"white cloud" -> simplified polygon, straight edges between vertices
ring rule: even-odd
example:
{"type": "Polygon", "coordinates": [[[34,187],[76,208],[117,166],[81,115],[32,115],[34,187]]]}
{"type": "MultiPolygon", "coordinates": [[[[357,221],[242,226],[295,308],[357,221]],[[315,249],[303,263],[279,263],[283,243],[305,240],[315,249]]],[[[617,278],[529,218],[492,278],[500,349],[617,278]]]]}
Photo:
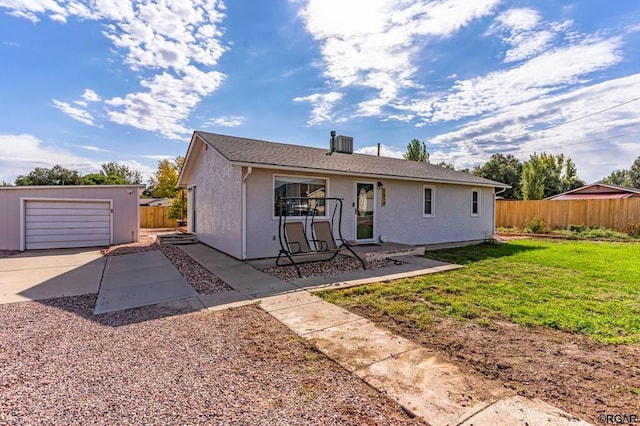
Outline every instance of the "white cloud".
{"type": "MultiPolygon", "coordinates": [[[[368,1],[365,8],[361,3],[338,0],[307,0],[299,13],[305,24],[308,32],[321,43],[321,51],[325,69],[323,74],[337,87],[360,86],[375,90],[375,95],[359,103],[358,115],[365,116],[379,115],[383,107],[396,99],[401,89],[412,88],[418,86],[413,79],[416,69],[413,62],[419,52],[426,37],[447,37],[473,20],[488,15],[501,0],[479,0],[475,1],[457,0],[406,2],[391,0],[368,1]]],[[[310,122],[317,123],[318,111],[315,107],[310,122]]],[[[323,109],[323,115],[330,115],[330,110],[323,109]]]]}
{"type": "MultiPolygon", "coordinates": [[[[381,144],[380,149],[380,156],[385,157],[398,158],[402,159],[405,151],[401,150],[381,144]]],[[[378,150],[377,146],[365,146],[354,150],[354,152],[363,154],[372,155],[377,155],[377,150],[378,150]]]]}
{"type": "Polygon", "coordinates": [[[129,94],[123,98],[118,97],[104,101],[110,108],[108,115],[112,121],[120,124],[127,125],[154,132],[158,132],[170,138],[177,139],[182,139],[189,136],[190,131],[182,123],[200,101],[202,97],[214,91],[221,83],[224,77],[221,73],[215,71],[205,72],[191,66],[184,69],[181,78],[168,73],[157,75],[151,80],[143,80],[140,84],[148,90],[129,94]]]}
{"type": "Polygon", "coordinates": [[[245,117],[241,116],[225,116],[213,118],[204,123],[203,126],[204,128],[215,127],[238,127],[243,125],[246,121],[245,117]]]}
{"type": "Polygon", "coordinates": [[[100,168],[100,163],[80,157],[66,151],[44,143],[33,135],[25,134],[17,135],[0,135],[0,181],[6,181],[13,182],[17,176],[27,174],[36,167],[45,167],[50,168],[57,164],[59,164],[65,167],[78,170],[84,173],[95,171],[100,168]]]}
{"type": "Polygon", "coordinates": [[[577,44],[548,51],[533,58],[516,67],[502,71],[496,71],[480,77],[457,81],[449,91],[431,99],[412,101],[409,105],[398,106],[399,109],[413,112],[428,122],[450,121],[479,115],[497,110],[552,94],[576,84],[587,82],[586,78],[590,73],[604,69],[619,62],[622,58],[620,51],[621,39],[616,37],[605,39],[587,39],[577,44]]]}
{"type": "Polygon", "coordinates": [[[77,145],[77,147],[87,150],[97,152],[112,152],[112,151],[98,147],[94,146],[84,145],[77,145]]]}
{"type": "MultiPolygon", "coordinates": [[[[117,123],[160,133],[170,138],[181,139],[188,133],[184,123],[199,102],[218,88],[225,76],[221,73],[212,69],[227,49],[221,42],[222,29],[219,25],[223,18],[225,6],[221,0],[195,0],[184,2],[134,0],[130,1],[110,0],[95,0],[87,4],[76,0],[0,0],[0,6],[9,9],[9,13],[37,23],[42,15],[59,22],[65,22],[70,17],[102,21],[104,25],[103,33],[123,56],[126,64],[140,76],[140,83],[146,90],[104,100],[107,107],[107,117],[117,123]]],[[[71,106],[67,103],[58,101],[55,105],[73,118],[93,125],[93,118],[90,113],[71,106]]],[[[80,102],[98,102],[102,100],[94,91],[87,89],[75,104],[85,106],[80,102]]]]}
{"type": "Polygon", "coordinates": [[[311,126],[319,124],[323,122],[332,120],[334,118],[332,114],[333,105],[343,97],[343,93],[333,92],[323,94],[315,94],[304,97],[297,97],[292,100],[295,102],[309,102],[313,107],[311,117],[307,123],[307,125],[311,126]]]}
{"type": "Polygon", "coordinates": [[[174,159],[175,157],[174,155],[152,154],[148,155],[139,155],[139,157],[155,160],[161,161],[167,159],[174,159]]]}
{"type": "Polygon", "coordinates": [[[94,122],[94,118],[88,111],[78,108],[72,106],[68,103],[53,99],[52,98],[52,102],[55,107],[63,112],[72,118],[76,120],[84,123],[91,126],[97,126],[94,122]]]}
{"type": "Polygon", "coordinates": [[[101,100],[100,96],[94,91],[90,89],[85,89],[85,90],[81,96],[82,99],[87,102],[97,102],[101,100]]]}
{"type": "Polygon", "coordinates": [[[601,113],[597,112],[640,97],[640,73],[587,86],[565,93],[542,97],[518,104],[505,107],[494,113],[463,125],[459,130],[439,135],[428,142],[436,148],[438,156],[452,162],[458,167],[468,167],[485,162],[494,152],[511,153],[524,161],[534,152],[564,153],[576,162],[580,176],[589,182],[598,180],[617,168],[627,168],[640,152],[640,124],[637,120],[637,113],[640,100],[623,105],[601,113]],[[554,124],[562,124],[570,121],[575,121],[546,130],[536,131],[554,124]],[[598,113],[587,118],[580,119],[592,113],[598,113]]]}

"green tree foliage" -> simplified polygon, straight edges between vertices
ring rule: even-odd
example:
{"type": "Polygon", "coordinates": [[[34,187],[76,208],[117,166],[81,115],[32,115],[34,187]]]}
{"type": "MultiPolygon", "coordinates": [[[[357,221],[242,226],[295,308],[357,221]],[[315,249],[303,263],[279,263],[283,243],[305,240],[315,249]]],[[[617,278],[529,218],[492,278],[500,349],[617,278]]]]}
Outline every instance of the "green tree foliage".
{"type": "Polygon", "coordinates": [[[168,217],[172,219],[185,219],[187,212],[187,201],[184,189],[180,189],[177,195],[173,200],[168,213],[168,217]]]}
{"type": "Polygon", "coordinates": [[[428,163],[429,161],[429,154],[426,147],[426,144],[417,139],[413,139],[407,146],[407,152],[403,155],[404,159],[409,160],[428,163]]]}
{"type": "Polygon", "coordinates": [[[26,175],[19,175],[14,183],[18,186],[49,185],[77,185],[82,184],[82,179],[78,171],[65,168],[60,165],[56,165],[50,169],[38,167],[26,175]]]}
{"type": "Polygon", "coordinates": [[[631,180],[630,171],[627,169],[615,169],[610,175],[600,181],[603,183],[614,185],[625,186],[629,187],[633,186],[631,180]]]}
{"type": "Polygon", "coordinates": [[[573,161],[569,158],[565,159],[563,154],[556,155],[544,153],[539,155],[535,153],[531,155],[529,160],[522,165],[521,188],[522,198],[526,200],[536,200],[552,196],[584,185],[584,181],[580,180],[577,175],[577,170],[573,161]]]}
{"type": "Polygon", "coordinates": [[[438,165],[438,166],[449,169],[454,170],[455,170],[455,167],[452,163],[448,163],[444,161],[442,161],[436,165],[438,165]]]}
{"type": "Polygon", "coordinates": [[[611,174],[601,181],[603,183],[631,187],[640,188],[640,156],[638,156],[633,163],[629,169],[620,169],[614,170],[611,174]]]}
{"type": "Polygon", "coordinates": [[[474,167],[472,173],[477,176],[511,185],[511,188],[505,190],[502,194],[505,198],[512,199],[516,199],[521,198],[521,185],[522,163],[511,154],[504,155],[499,153],[492,155],[488,162],[483,165],[474,167]]]}
{"type": "Polygon", "coordinates": [[[638,188],[640,188],[640,156],[638,156],[635,160],[631,167],[629,172],[630,176],[630,180],[631,186],[638,188]]]}
{"type": "Polygon", "coordinates": [[[140,184],[142,181],[142,176],[140,172],[135,170],[131,170],[128,166],[121,164],[112,161],[101,165],[101,169],[100,174],[106,177],[105,181],[109,184],[140,184]]]}
{"type": "Polygon", "coordinates": [[[175,198],[179,192],[179,188],[176,188],[179,173],[184,162],[184,157],[178,156],[175,160],[171,161],[166,159],[158,162],[158,168],[150,180],[150,185],[152,194],[154,197],[167,198],[175,198]]]}

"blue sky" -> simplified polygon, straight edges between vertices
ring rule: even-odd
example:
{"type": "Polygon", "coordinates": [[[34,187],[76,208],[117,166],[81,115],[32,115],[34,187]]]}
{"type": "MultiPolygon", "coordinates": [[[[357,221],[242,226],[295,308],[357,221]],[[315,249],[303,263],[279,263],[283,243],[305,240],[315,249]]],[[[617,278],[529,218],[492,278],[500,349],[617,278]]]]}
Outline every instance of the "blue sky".
{"type": "Polygon", "coordinates": [[[413,137],[426,141],[433,162],[447,161],[460,168],[484,163],[494,153],[510,153],[524,161],[534,152],[564,153],[575,160],[581,178],[594,182],[617,168],[628,168],[640,152],[640,4],[635,0],[528,1],[473,0],[404,1],[400,0],[276,0],[272,1],[160,0],[0,0],[0,97],[0,181],[11,181],[35,168],[60,164],[86,173],[98,170],[102,162],[119,161],[149,177],[159,160],[185,154],[193,129],[308,146],[327,147],[330,129],[353,137],[357,152],[373,153],[381,142],[383,155],[399,157],[413,137]]]}

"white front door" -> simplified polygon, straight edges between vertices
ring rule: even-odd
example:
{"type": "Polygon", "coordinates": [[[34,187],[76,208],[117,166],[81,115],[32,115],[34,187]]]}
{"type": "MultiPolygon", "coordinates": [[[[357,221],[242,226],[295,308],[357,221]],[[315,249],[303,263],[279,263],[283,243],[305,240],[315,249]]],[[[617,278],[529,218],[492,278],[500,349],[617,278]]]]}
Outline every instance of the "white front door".
{"type": "Polygon", "coordinates": [[[375,241],[375,222],[374,218],[375,208],[375,182],[356,181],[355,184],[355,194],[354,198],[355,202],[355,239],[360,242],[375,241]]]}

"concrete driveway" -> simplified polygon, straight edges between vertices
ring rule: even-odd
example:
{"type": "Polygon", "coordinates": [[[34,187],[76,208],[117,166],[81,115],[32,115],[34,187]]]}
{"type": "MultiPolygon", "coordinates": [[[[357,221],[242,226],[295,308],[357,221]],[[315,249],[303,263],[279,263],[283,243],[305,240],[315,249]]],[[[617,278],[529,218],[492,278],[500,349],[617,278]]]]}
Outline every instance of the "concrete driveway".
{"type": "Polygon", "coordinates": [[[90,249],[66,249],[27,251],[7,258],[0,258],[0,304],[78,295],[98,292],[106,260],[94,247],[90,249]]]}

